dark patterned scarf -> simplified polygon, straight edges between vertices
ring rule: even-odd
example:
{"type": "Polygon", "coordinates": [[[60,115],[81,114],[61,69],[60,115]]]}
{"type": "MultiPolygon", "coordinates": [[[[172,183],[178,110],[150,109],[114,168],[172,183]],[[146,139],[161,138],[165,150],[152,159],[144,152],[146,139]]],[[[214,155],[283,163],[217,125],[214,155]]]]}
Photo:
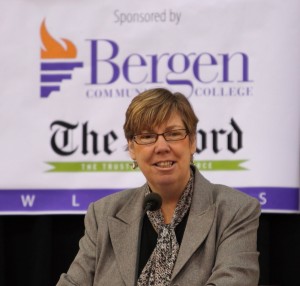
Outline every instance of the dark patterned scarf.
{"type": "Polygon", "coordinates": [[[176,238],[175,229],[189,210],[191,204],[193,189],[193,174],[191,171],[191,176],[185,189],[176,207],[170,224],[165,224],[161,209],[154,211],[148,211],[147,214],[151,223],[158,234],[157,244],[151,255],[140,276],[137,285],[140,286],[166,286],[170,284],[171,276],[177,257],[179,250],[179,245],[176,238]]]}

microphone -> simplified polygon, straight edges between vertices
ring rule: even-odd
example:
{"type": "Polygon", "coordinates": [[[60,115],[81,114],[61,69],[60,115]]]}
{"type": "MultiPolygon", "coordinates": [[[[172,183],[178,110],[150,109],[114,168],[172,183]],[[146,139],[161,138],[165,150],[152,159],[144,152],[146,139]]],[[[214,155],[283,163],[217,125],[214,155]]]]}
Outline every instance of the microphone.
{"type": "Polygon", "coordinates": [[[143,206],[144,214],[148,211],[153,211],[157,210],[161,207],[162,201],[162,200],[161,196],[157,193],[150,193],[145,197],[143,206]]]}
{"type": "Polygon", "coordinates": [[[141,234],[143,226],[143,220],[145,215],[147,211],[153,211],[157,210],[161,207],[162,203],[162,199],[160,195],[156,193],[150,193],[145,196],[143,206],[143,213],[141,219],[140,218],[139,229],[137,251],[136,265],[135,268],[135,285],[137,285],[138,277],[139,266],[140,250],[141,238],[141,234]]]}

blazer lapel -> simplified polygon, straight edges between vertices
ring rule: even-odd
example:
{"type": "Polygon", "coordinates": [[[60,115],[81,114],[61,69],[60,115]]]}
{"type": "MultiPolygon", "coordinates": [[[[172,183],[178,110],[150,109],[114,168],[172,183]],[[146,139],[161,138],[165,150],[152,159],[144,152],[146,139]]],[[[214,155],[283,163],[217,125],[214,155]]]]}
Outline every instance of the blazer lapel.
{"type": "Polygon", "coordinates": [[[142,217],[142,208],[144,193],[142,189],[139,189],[135,197],[129,202],[117,213],[116,217],[108,217],[108,226],[112,244],[114,253],[123,279],[127,286],[131,286],[135,284],[136,275],[135,270],[137,262],[138,245],[140,228],[140,224],[142,217]]]}
{"type": "Polygon", "coordinates": [[[172,279],[179,273],[182,268],[190,258],[203,242],[208,234],[213,221],[214,220],[215,208],[213,205],[207,211],[199,215],[200,216],[195,215],[189,216],[184,235],[180,248],[178,256],[174,268],[172,275],[172,279]]]}
{"type": "Polygon", "coordinates": [[[183,238],[178,255],[173,271],[171,280],[175,278],[175,277],[180,271],[193,254],[200,246],[203,243],[209,232],[212,224],[214,220],[215,212],[215,206],[212,201],[211,192],[212,185],[197,171],[195,173],[195,181],[193,198],[191,207],[188,219],[183,238]]]}

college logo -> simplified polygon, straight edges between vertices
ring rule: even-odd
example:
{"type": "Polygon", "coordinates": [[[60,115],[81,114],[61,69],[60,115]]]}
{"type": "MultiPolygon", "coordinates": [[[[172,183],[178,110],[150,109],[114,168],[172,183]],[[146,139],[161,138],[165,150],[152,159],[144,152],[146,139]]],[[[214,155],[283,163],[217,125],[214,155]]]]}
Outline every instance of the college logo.
{"type": "MultiPolygon", "coordinates": [[[[188,51],[171,51],[167,48],[160,52],[152,51],[145,53],[139,44],[130,46],[129,50],[124,49],[122,42],[122,34],[119,39],[97,38],[88,38],[84,40],[89,62],[86,66],[84,79],[82,83],[85,87],[84,95],[87,99],[114,98],[132,98],[146,89],[159,86],[180,91],[188,97],[246,97],[253,96],[253,81],[250,71],[251,64],[249,55],[243,51],[220,52],[214,53],[207,51],[201,51],[201,46],[196,46],[194,50],[188,51]]],[[[72,42],[66,39],[56,40],[48,32],[44,20],[41,26],[41,38],[43,46],[41,53],[41,97],[45,98],[55,91],[59,91],[63,80],[71,80],[73,68],[83,68],[83,61],[79,62],[75,60],[77,55],[76,48],[72,42]]]]}
{"type": "Polygon", "coordinates": [[[83,68],[83,62],[75,61],[77,54],[76,46],[72,42],[67,39],[60,39],[65,44],[63,45],[58,41],[53,38],[48,31],[44,20],[41,25],[40,33],[43,46],[41,49],[41,64],[40,68],[41,74],[40,80],[41,84],[40,89],[40,96],[43,98],[47,98],[52,92],[56,91],[60,91],[60,88],[63,81],[72,79],[72,72],[74,68],[83,68]]]}

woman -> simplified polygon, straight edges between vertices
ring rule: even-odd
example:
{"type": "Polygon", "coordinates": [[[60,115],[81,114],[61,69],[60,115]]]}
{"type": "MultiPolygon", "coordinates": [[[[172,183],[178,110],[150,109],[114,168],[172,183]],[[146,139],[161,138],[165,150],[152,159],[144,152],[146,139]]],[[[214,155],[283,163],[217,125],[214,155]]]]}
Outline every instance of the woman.
{"type": "Polygon", "coordinates": [[[223,185],[215,185],[206,180],[192,164],[193,155],[196,150],[196,128],[198,120],[189,102],[184,95],[163,89],[153,89],[142,93],[134,98],[127,110],[124,130],[128,145],[129,153],[134,162],[134,167],[138,166],[146,178],[146,184],[141,187],[120,192],[102,199],[90,205],[85,220],[86,233],[80,241],[80,249],[67,274],[62,275],[57,285],[113,285],[141,286],[148,285],[163,286],[167,285],[200,286],[204,285],[231,286],[257,286],[259,276],[258,253],[256,249],[257,231],[259,220],[260,208],[257,200],[223,185]],[[143,203],[148,193],[158,193],[162,199],[161,209],[143,212],[143,203]]]}

